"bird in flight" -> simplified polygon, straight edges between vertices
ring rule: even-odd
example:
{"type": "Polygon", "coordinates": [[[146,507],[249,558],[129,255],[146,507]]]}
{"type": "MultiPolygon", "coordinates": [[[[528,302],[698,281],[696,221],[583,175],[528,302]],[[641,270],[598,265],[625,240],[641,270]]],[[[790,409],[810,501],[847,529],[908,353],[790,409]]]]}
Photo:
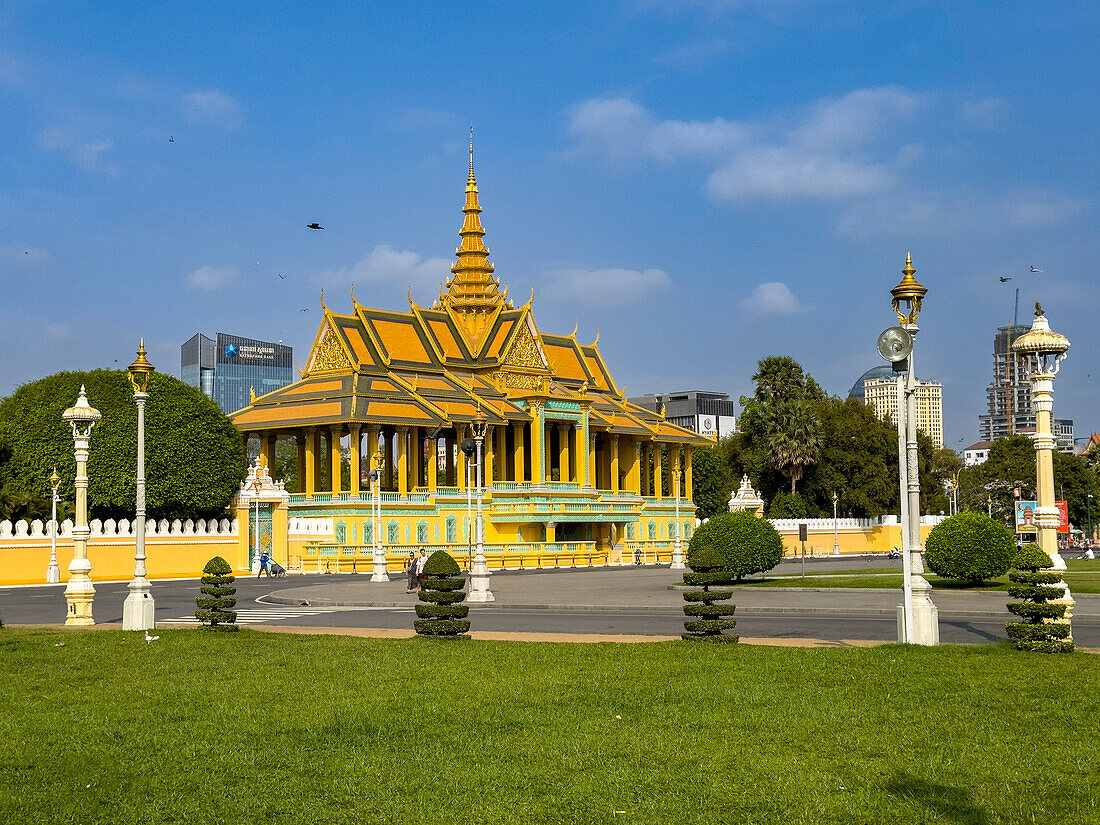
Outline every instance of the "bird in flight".
{"type": "Polygon", "coordinates": [[[309,311],[308,308],[302,308],[298,311],[303,312],[307,312],[309,311]]]}
{"type": "Polygon", "coordinates": [[[287,277],[286,275],[279,273],[278,276],[281,280],[285,280],[287,277]]]}
{"type": "Polygon", "coordinates": [[[1002,276],[998,279],[1003,283],[1008,281],[1012,279],[1011,278],[1010,276],[1002,276]]]}
{"type": "Polygon", "coordinates": [[[174,142],[174,136],[171,136],[171,134],[167,142],[174,142]]]}
{"type": "Polygon", "coordinates": [[[1030,268],[1030,272],[1035,273],[1041,273],[1044,271],[1042,270],[1037,268],[1033,265],[1031,265],[1030,268]]]}
{"type": "Polygon", "coordinates": [[[307,229],[308,228],[315,230],[322,230],[326,228],[315,222],[307,225],[307,229]]]}

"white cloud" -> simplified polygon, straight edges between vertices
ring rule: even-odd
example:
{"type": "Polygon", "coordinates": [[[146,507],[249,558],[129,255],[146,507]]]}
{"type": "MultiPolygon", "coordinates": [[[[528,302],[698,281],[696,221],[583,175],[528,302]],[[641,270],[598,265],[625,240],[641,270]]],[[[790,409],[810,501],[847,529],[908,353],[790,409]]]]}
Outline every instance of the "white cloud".
{"type": "Polygon", "coordinates": [[[243,125],[243,116],[239,103],[233,98],[219,91],[212,91],[187,93],[183,98],[184,111],[188,119],[196,125],[207,126],[227,131],[235,131],[243,125]]]}
{"type": "Polygon", "coordinates": [[[1084,208],[1084,201],[1052,190],[1027,190],[1008,193],[1002,196],[995,206],[1007,224],[1021,228],[1044,227],[1054,225],[1069,220],[1084,208]]]}
{"type": "Polygon", "coordinates": [[[47,265],[52,262],[52,257],[47,250],[19,244],[12,244],[0,247],[0,261],[4,266],[13,268],[22,267],[34,267],[47,265]]]}
{"type": "Polygon", "coordinates": [[[388,245],[376,245],[368,255],[352,266],[318,273],[315,280],[324,285],[339,284],[392,284],[406,285],[416,288],[438,287],[449,277],[452,260],[435,257],[426,259],[414,252],[397,250],[388,245]]]}
{"type": "Polygon", "coordinates": [[[236,280],[238,273],[237,269],[232,266],[218,267],[204,266],[190,272],[186,278],[189,286],[201,292],[211,293],[224,289],[236,280]]]}
{"type": "Polygon", "coordinates": [[[103,174],[111,176],[118,174],[118,167],[107,155],[114,148],[110,140],[87,140],[77,136],[73,129],[66,127],[50,127],[39,135],[38,144],[39,148],[64,154],[72,164],[90,174],[103,174]]]}
{"type": "Polygon", "coordinates": [[[618,268],[596,270],[576,269],[562,269],[548,273],[549,282],[543,294],[551,300],[566,301],[583,301],[588,305],[619,306],[647,299],[651,294],[663,291],[671,285],[671,277],[661,269],[633,270],[618,268]]]}
{"type": "Polygon", "coordinates": [[[1010,104],[1005,98],[997,97],[989,97],[965,102],[960,106],[958,114],[959,118],[964,124],[974,128],[985,129],[993,129],[999,127],[1010,110],[1010,104]]]}
{"type": "Polygon", "coordinates": [[[745,299],[741,303],[742,310],[749,314],[756,315],[796,315],[807,311],[784,282],[770,282],[761,284],[754,289],[750,297],[745,299]]]}
{"type": "Polygon", "coordinates": [[[900,124],[912,119],[928,98],[895,86],[855,90],[841,97],[823,98],[795,112],[749,121],[732,121],[721,118],[704,121],[660,120],[643,106],[627,98],[593,98],[576,105],[568,113],[570,131],[577,139],[577,151],[616,159],[657,160],[665,163],[694,158],[713,164],[705,189],[714,199],[740,205],[753,202],[791,202],[853,198],[898,187],[897,170],[922,155],[920,144],[895,144],[900,124]]]}

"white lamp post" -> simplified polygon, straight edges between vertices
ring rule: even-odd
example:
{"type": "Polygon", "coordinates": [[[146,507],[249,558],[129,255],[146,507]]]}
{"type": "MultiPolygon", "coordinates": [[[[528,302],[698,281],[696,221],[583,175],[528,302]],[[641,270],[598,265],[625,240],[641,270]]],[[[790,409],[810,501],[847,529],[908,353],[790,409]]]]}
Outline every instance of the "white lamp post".
{"type": "Polygon", "coordinates": [[[87,467],[91,432],[94,426],[101,418],[100,412],[89,405],[84,388],[82,384],[76,404],[62,413],[62,417],[71,427],[73,433],[76,473],[74,480],[76,509],[73,530],[74,556],[69,566],[70,578],[64,592],[67,603],[66,626],[93,626],[92,605],[94,597],[94,588],[90,576],[91,566],[87,556],[87,541],[90,530],[87,521],[87,492],[88,486],[87,467]]]}
{"type": "Polygon", "coordinates": [[[371,582],[389,582],[386,555],[382,541],[381,492],[382,467],[384,458],[380,450],[373,455],[374,467],[369,472],[372,500],[372,520],[373,544],[371,582]]]}
{"type": "Polygon", "coordinates": [[[908,254],[901,282],[891,290],[893,307],[900,325],[887,330],[879,337],[879,353],[894,363],[894,368],[898,373],[898,429],[901,520],[903,550],[903,602],[898,609],[898,637],[900,642],[935,646],[939,642],[938,611],[931,598],[931,586],[923,576],[923,564],[921,542],[917,436],[916,427],[916,377],[913,353],[914,338],[919,331],[917,320],[923,299],[928,290],[917,279],[908,254]]]}
{"type": "Polygon", "coordinates": [[[490,589],[489,580],[490,575],[484,553],[484,542],[482,518],[482,470],[483,446],[486,430],[485,414],[479,409],[473,425],[473,431],[476,450],[476,463],[477,505],[475,526],[476,552],[471,573],[469,593],[467,599],[472,602],[489,602],[496,600],[490,589]]]}
{"type": "Polygon", "coordinates": [[[832,494],[832,500],[834,516],[834,536],[833,555],[839,555],[840,553],[838,538],[838,496],[835,490],[832,494]]]}
{"type": "Polygon", "coordinates": [[[677,451],[677,460],[674,467],[672,467],[675,497],[675,514],[676,518],[674,547],[670,569],[685,569],[686,565],[684,561],[682,541],[682,530],[680,514],[680,492],[681,470],[677,451]]]}
{"type": "Polygon", "coordinates": [[[146,575],[145,530],[146,515],[145,498],[144,411],[149,380],[155,368],[147,361],[144,345],[141,338],[136,360],[128,367],[128,376],[132,387],[137,408],[136,512],[135,519],[135,569],[134,578],[129,585],[129,593],[125,599],[123,611],[123,630],[146,630],[155,628],[155,607],[150,585],[146,575]]]}
{"type": "Polygon", "coordinates": [[[57,505],[59,501],[58,490],[60,478],[55,467],[49,479],[52,490],[51,542],[51,550],[46,579],[47,583],[60,583],[60,572],[56,554],[56,540],[58,528],[57,517],[57,505]]]}

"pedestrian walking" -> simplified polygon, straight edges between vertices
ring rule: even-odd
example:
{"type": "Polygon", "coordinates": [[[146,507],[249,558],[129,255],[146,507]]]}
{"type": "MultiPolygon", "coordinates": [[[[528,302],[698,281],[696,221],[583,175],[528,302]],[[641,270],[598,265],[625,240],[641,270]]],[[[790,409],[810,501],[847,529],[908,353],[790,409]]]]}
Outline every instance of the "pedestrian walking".
{"type": "Polygon", "coordinates": [[[268,568],[270,558],[267,551],[263,551],[260,557],[259,564],[259,569],[257,575],[257,579],[262,575],[270,576],[270,572],[268,568]]]}
{"type": "Polygon", "coordinates": [[[419,556],[416,560],[415,568],[418,590],[423,590],[423,571],[427,558],[426,549],[421,547],[419,556]]]}
{"type": "Polygon", "coordinates": [[[417,558],[414,551],[409,551],[404,567],[407,577],[407,588],[406,593],[412,593],[416,591],[418,585],[417,564],[417,558]]]}

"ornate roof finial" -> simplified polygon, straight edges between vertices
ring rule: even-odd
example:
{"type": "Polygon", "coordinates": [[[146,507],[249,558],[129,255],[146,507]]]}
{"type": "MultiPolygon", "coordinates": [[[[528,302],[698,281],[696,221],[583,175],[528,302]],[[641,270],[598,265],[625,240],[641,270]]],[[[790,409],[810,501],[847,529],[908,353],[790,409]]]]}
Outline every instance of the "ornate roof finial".
{"type": "Polygon", "coordinates": [[[474,174],[473,147],[473,135],[474,129],[471,124],[469,135],[469,168],[468,183],[473,183],[476,185],[474,174]]]}
{"type": "Polygon", "coordinates": [[[1036,317],[1041,317],[1045,315],[1044,311],[1041,306],[1040,302],[1037,301],[1035,304],[1035,313],[1034,313],[1036,317]]]}

